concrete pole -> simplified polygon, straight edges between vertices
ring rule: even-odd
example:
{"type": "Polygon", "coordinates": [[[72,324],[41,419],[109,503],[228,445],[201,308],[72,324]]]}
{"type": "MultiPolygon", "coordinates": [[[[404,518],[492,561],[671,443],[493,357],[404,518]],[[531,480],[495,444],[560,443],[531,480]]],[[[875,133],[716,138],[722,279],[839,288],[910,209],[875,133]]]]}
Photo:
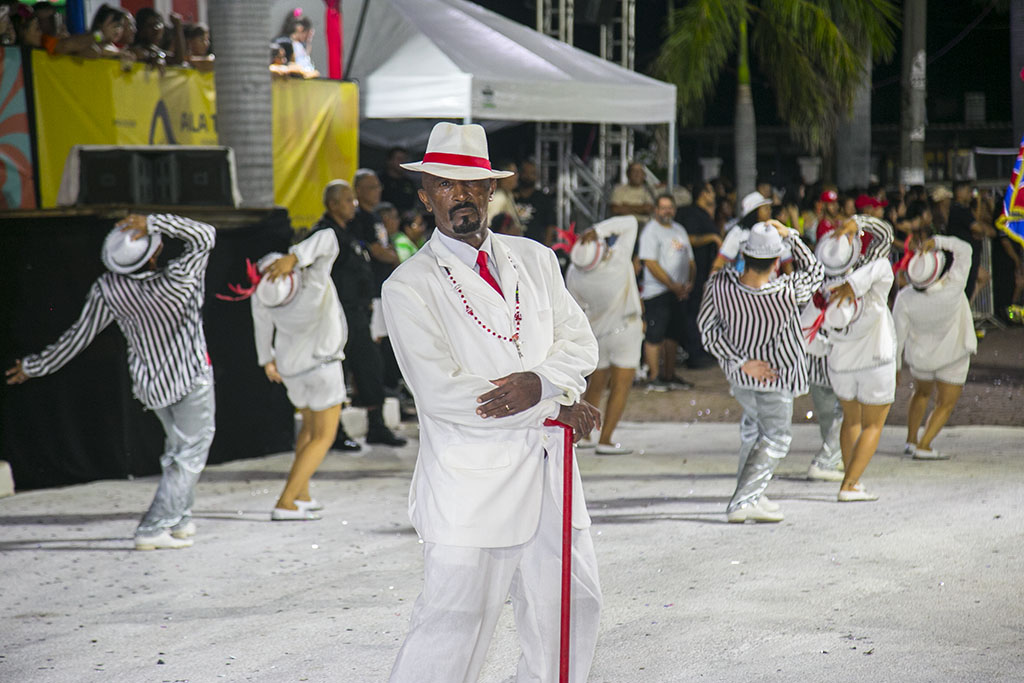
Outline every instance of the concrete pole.
{"type": "Polygon", "coordinates": [[[924,151],[926,122],[926,0],[906,0],[904,7],[902,67],[901,72],[901,181],[907,185],[923,185],[925,181],[924,151]]]}
{"type": "Polygon", "coordinates": [[[274,202],[272,146],[272,118],[271,79],[267,64],[266,38],[274,30],[269,26],[270,0],[218,0],[209,4],[208,12],[211,34],[216,41],[216,69],[217,127],[220,144],[234,148],[236,163],[236,174],[243,207],[271,207],[274,202]]]}

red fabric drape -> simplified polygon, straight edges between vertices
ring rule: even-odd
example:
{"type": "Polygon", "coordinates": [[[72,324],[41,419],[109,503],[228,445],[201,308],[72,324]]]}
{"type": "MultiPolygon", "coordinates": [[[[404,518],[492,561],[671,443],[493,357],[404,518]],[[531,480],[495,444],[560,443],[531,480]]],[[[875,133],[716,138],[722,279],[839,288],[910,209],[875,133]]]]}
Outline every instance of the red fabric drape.
{"type": "Polygon", "coordinates": [[[327,42],[328,74],[329,79],[341,80],[343,72],[342,65],[343,54],[342,35],[342,29],[341,0],[324,0],[327,7],[325,15],[325,30],[327,42]]]}

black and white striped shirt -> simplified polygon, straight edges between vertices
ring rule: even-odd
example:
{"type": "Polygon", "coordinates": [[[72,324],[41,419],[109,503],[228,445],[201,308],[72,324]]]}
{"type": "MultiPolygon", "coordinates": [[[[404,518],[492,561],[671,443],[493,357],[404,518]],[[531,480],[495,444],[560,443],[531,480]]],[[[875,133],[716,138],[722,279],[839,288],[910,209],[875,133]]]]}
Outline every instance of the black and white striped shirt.
{"type": "Polygon", "coordinates": [[[784,392],[800,395],[808,391],[808,370],[799,321],[800,309],[808,302],[823,280],[823,269],[810,250],[791,233],[785,240],[792,250],[794,273],[781,275],[757,290],[740,283],[740,275],[731,269],[720,270],[708,281],[699,314],[698,324],[705,348],[716,357],[731,384],[752,390],[784,392]],[[777,373],[776,380],[764,384],[743,372],[741,368],[749,360],[766,361],[777,373]]]}
{"type": "Polygon", "coordinates": [[[41,352],[21,359],[23,370],[30,377],[46,375],[57,371],[88,346],[98,333],[115,320],[128,342],[128,363],[135,396],[149,409],[166,407],[178,401],[192,389],[196,381],[208,372],[209,363],[201,313],[205,292],[204,279],[209,256],[216,240],[213,226],[174,215],[161,214],[148,216],[148,232],[182,240],[185,244],[184,252],[162,269],[124,275],[107,272],[100,276],[90,290],[79,319],[54,343],[41,352]]]}

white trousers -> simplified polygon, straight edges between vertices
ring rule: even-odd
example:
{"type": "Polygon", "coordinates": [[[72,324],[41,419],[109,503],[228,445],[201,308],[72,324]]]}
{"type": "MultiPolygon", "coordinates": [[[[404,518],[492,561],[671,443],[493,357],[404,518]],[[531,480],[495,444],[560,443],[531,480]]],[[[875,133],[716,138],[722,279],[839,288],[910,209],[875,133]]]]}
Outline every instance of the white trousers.
{"type": "MultiPolygon", "coordinates": [[[[554,683],[558,681],[561,588],[561,512],[546,481],[538,530],[528,542],[517,546],[496,548],[473,548],[424,543],[425,586],[414,606],[408,634],[391,673],[390,683],[473,683],[478,680],[497,621],[507,598],[511,597],[521,648],[516,683],[554,683]]],[[[602,601],[595,555],[589,529],[573,530],[570,641],[570,681],[586,682],[595,650],[602,601]]]]}

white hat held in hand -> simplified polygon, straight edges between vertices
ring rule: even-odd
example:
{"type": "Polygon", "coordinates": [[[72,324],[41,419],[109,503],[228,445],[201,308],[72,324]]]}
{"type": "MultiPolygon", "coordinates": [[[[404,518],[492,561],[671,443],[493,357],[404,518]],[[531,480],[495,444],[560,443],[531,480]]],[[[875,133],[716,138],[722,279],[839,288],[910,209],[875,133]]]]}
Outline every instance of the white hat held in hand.
{"type": "Polygon", "coordinates": [[[825,310],[823,323],[826,327],[838,330],[844,329],[858,320],[863,310],[863,301],[860,297],[851,301],[847,300],[840,304],[838,301],[834,301],[829,304],[825,310]]]}
{"type": "Polygon", "coordinates": [[[861,248],[860,232],[849,234],[839,235],[833,230],[820,239],[815,249],[815,255],[822,265],[826,276],[836,276],[844,274],[851,269],[860,256],[861,248]]]}
{"type": "Polygon", "coordinates": [[[907,265],[906,276],[911,285],[918,289],[926,289],[939,280],[945,267],[946,257],[944,251],[937,249],[915,253],[907,265]]]}
{"type": "Polygon", "coordinates": [[[754,191],[745,196],[741,201],[740,208],[740,218],[741,218],[751,213],[760,207],[766,205],[771,205],[772,201],[762,195],[758,192],[754,191]]]}
{"type": "Polygon", "coordinates": [[[758,222],[751,227],[748,237],[741,250],[744,256],[753,258],[766,259],[780,257],[784,251],[784,242],[776,228],[764,222],[758,222]]]}
{"type": "Polygon", "coordinates": [[[585,272],[591,271],[598,267],[602,262],[608,250],[607,245],[603,239],[598,239],[584,243],[578,240],[571,249],[570,254],[571,263],[578,269],[585,272]]]}
{"type": "Polygon", "coordinates": [[[438,122],[431,131],[423,161],[401,164],[402,168],[410,171],[426,173],[447,179],[464,180],[476,180],[504,178],[515,174],[510,171],[492,170],[488,152],[486,133],[483,127],[477,124],[460,125],[447,122],[438,122]]]}
{"type": "MultiPolygon", "coordinates": [[[[285,306],[294,299],[301,287],[301,271],[296,269],[287,275],[273,280],[265,276],[259,281],[254,294],[255,298],[265,307],[270,308],[285,306]]],[[[272,263],[283,257],[283,254],[273,252],[260,259],[258,266],[260,273],[264,273],[272,263]]]]}
{"type": "Polygon", "coordinates": [[[137,233],[132,230],[125,230],[116,226],[106,237],[102,248],[101,257],[103,264],[112,272],[120,274],[130,274],[140,269],[153,255],[159,248],[162,241],[160,235],[156,233],[150,233],[139,239],[134,239],[137,233]]]}

